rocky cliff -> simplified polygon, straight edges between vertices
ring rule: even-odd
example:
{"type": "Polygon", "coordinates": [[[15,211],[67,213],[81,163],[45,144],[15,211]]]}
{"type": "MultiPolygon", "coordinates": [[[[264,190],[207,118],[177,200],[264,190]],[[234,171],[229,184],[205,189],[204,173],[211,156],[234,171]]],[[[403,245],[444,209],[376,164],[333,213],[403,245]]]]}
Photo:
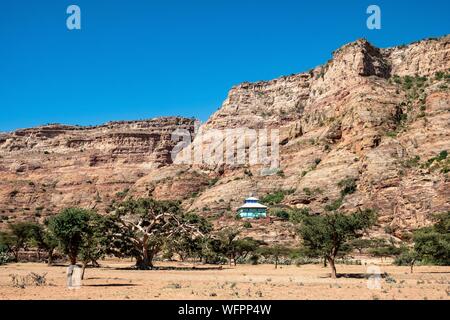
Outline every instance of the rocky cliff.
{"type": "MultiPolygon", "coordinates": [[[[53,213],[63,205],[83,205],[103,210],[110,202],[130,196],[151,196],[161,199],[180,199],[187,210],[194,210],[213,219],[218,227],[231,224],[242,224],[233,219],[233,211],[250,192],[260,197],[278,191],[286,195],[278,206],[305,208],[321,214],[328,206],[350,211],[360,208],[376,208],[379,213],[379,233],[388,232],[401,238],[407,231],[428,224],[432,214],[450,209],[449,159],[445,151],[450,149],[450,35],[437,39],[430,39],[399,47],[380,49],[361,39],[335,51],[330,62],[306,72],[263,82],[241,84],[232,88],[222,106],[200,129],[194,139],[193,121],[177,118],[159,119],[147,122],[114,123],[92,128],[49,126],[18,131],[0,136],[1,214],[9,218],[32,217],[44,212],[53,213]],[[165,135],[176,127],[188,129],[194,141],[183,151],[190,153],[197,148],[203,149],[212,148],[209,138],[229,129],[238,128],[279,130],[280,167],[269,175],[262,164],[252,164],[249,160],[252,141],[245,141],[246,161],[237,165],[229,165],[223,160],[193,163],[179,161],[171,162],[169,155],[174,143],[165,135]],[[347,185],[352,192],[344,192],[347,185]]],[[[249,235],[274,241],[291,241],[296,238],[291,225],[284,221],[267,222],[259,221],[246,231],[249,235]]],[[[214,148],[226,147],[228,137],[224,133],[223,138],[214,148]]]]}
{"type": "Polygon", "coordinates": [[[177,142],[172,140],[172,133],[176,130],[180,129],[194,135],[194,120],[174,117],[140,121],[112,122],[103,125],[90,127],[70,126],[54,124],[2,134],[0,138],[0,213],[3,220],[30,218],[34,217],[41,220],[46,216],[53,214],[65,206],[80,206],[104,210],[115,199],[126,197],[129,189],[136,181],[161,167],[172,164],[171,151],[177,142]]]}

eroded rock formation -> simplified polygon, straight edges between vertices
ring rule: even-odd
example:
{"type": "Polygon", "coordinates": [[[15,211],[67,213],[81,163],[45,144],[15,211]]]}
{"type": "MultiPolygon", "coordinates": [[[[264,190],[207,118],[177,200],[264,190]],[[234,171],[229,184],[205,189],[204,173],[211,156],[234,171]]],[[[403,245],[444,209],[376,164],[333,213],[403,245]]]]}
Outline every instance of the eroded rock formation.
{"type": "MultiPolygon", "coordinates": [[[[379,50],[364,39],[348,44],[333,53],[333,58],[327,63],[307,72],[267,81],[240,84],[232,88],[222,106],[200,129],[189,148],[204,147],[206,143],[204,138],[218,130],[238,128],[261,129],[278,129],[280,133],[280,169],[272,174],[264,174],[264,165],[245,164],[230,166],[225,163],[173,164],[169,155],[174,145],[169,135],[176,128],[186,129],[194,135],[194,124],[191,119],[165,118],[148,121],[120,122],[89,128],[54,125],[18,131],[0,136],[1,215],[12,219],[40,217],[54,213],[63,206],[78,205],[105,210],[111,202],[130,196],[151,196],[161,199],[179,199],[185,208],[213,218],[218,227],[235,223],[232,212],[250,192],[260,197],[283,189],[287,193],[280,206],[307,208],[321,214],[327,206],[340,201],[341,209],[376,208],[380,214],[379,232],[391,232],[400,238],[404,232],[428,224],[432,214],[450,209],[449,160],[444,151],[450,151],[450,35],[437,39],[430,39],[399,47],[379,50]],[[341,181],[353,181],[356,191],[343,197],[341,181]]],[[[273,223],[255,222],[255,227],[246,232],[256,237],[268,237],[275,241],[295,240],[290,223],[278,221],[273,223]]]]}

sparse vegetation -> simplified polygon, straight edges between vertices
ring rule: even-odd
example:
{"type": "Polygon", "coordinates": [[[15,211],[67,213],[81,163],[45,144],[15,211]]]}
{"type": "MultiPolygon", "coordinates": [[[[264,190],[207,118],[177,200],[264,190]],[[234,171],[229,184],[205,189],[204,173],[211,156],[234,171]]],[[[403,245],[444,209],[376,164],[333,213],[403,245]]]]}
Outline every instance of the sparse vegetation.
{"type": "Polygon", "coordinates": [[[356,180],[353,178],[347,178],[343,180],[341,180],[338,184],[338,185],[341,189],[341,197],[345,197],[346,195],[353,194],[356,190],[357,186],[356,185],[356,180]]]}
{"type": "Polygon", "coordinates": [[[303,248],[305,255],[312,257],[323,258],[330,264],[331,270],[331,278],[337,278],[335,261],[338,256],[344,256],[350,249],[350,241],[356,238],[362,237],[364,231],[373,225],[376,220],[376,216],[373,210],[364,210],[348,215],[338,212],[321,216],[307,216],[303,217],[299,232],[303,240],[303,248]]]}
{"type": "Polygon", "coordinates": [[[287,195],[291,194],[295,191],[293,190],[278,190],[277,192],[271,193],[267,195],[261,199],[261,203],[267,204],[269,205],[273,205],[280,204],[284,199],[286,194],[287,195]]]}

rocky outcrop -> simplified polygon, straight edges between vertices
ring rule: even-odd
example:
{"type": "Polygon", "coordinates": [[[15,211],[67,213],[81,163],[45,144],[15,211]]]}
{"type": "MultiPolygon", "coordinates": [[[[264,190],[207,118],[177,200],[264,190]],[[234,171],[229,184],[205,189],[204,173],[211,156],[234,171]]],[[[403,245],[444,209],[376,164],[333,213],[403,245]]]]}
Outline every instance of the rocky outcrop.
{"type": "MultiPolygon", "coordinates": [[[[346,211],[372,207],[379,212],[379,232],[389,232],[400,237],[406,232],[429,223],[432,214],[450,209],[449,159],[443,151],[450,150],[450,79],[450,36],[437,39],[430,39],[399,47],[380,49],[361,39],[346,45],[334,52],[330,61],[307,72],[256,83],[243,83],[232,88],[222,106],[194,135],[194,121],[180,118],[164,118],[147,121],[117,122],[89,128],[55,125],[23,130],[0,135],[0,185],[0,215],[11,218],[38,217],[53,213],[63,206],[78,205],[105,211],[111,203],[132,196],[152,196],[159,199],[179,199],[185,208],[210,217],[218,229],[228,224],[241,224],[234,220],[234,211],[248,194],[260,196],[282,190],[286,194],[279,206],[305,208],[320,214],[332,205],[346,211]],[[231,165],[220,156],[233,138],[226,131],[237,128],[254,132],[265,129],[269,135],[278,130],[279,146],[279,167],[275,170],[262,163],[253,163],[249,160],[257,139],[252,136],[244,136],[245,162],[231,165]],[[171,154],[176,144],[170,137],[174,129],[183,129],[194,141],[172,162],[171,154]],[[217,158],[209,157],[206,162],[185,161],[184,156],[198,150],[219,150],[217,158]],[[353,192],[342,194],[342,182],[353,182],[353,192]]],[[[295,242],[295,231],[287,221],[260,221],[246,234],[268,241],[295,242]]],[[[268,139],[264,146],[271,148],[274,144],[268,139]]]]}
{"type": "Polygon", "coordinates": [[[450,209],[448,191],[450,186],[445,168],[449,160],[442,160],[436,169],[420,168],[443,150],[450,150],[449,80],[450,60],[450,36],[438,39],[431,39],[405,46],[387,49],[377,49],[365,40],[358,40],[337,50],[329,62],[308,72],[264,82],[246,83],[232,88],[222,107],[202,126],[191,147],[206,148],[209,135],[217,135],[216,130],[244,127],[252,129],[275,128],[280,129],[280,170],[269,176],[262,174],[261,166],[253,166],[248,163],[238,168],[225,166],[224,173],[216,170],[224,166],[208,166],[221,176],[216,185],[203,191],[188,207],[193,210],[201,210],[206,205],[212,212],[225,212],[224,203],[235,209],[240,204],[241,198],[251,193],[261,196],[280,190],[295,190],[282,201],[285,205],[308,208],[319,213],[342,196],[339,182],[348,179],[356,181],[356,192],[343,198],[341,209],[349,210],[371,207],[379,210],[381,231],[389,230],[399,236],[408,231],[427,224],[432,214],[450,209]],[[408,163],[417,156],[422,159],[412,168],[408,163]]]}
{"type": "MultiPolygon", "coordinates": [[[[194,120],[174,117],[137,121],[111,122],[100,126],[86,127],[53,124],[35,128],[20,130],[2,135],[0,142],[0,215],[9,219],[31,217],[41,219],[56,212],[64,206],[82,206],[99,210],[105,210],[113,200],[125,197],[139,179],[158,169],[172,163],[171,151],[178,142],[172,139],[172,133],[176,130],[182,130],[194,135],[194,120]]],[[[141,190],[143,195],[149,190],[141,190]]]]}

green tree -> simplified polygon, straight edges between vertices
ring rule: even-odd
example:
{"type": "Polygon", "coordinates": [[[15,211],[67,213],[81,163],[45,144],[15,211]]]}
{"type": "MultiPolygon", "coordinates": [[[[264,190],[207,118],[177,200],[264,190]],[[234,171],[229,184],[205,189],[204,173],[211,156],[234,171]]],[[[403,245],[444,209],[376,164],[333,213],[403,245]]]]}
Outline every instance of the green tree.
{"type": "Polygon", "coordinates": [[[170,252],[176,252],[180,257],[183,262],[190,257],[194,258],[194,265],[195,263],[195,258],[200,258],[200,261],[203,257],[203,249],[208,235],[211,231],[212,227],[211,223],[204,218],[196,214],[192,213],[186,213],[182,219],[184,224],[188,224],[196,227],[203,236],[199,237],[193,237],[187,233],[181,233],[172,239],[174,240],[169,240],[166,245],[166,249],[170,252]]]}
{"type": "Polygon", "coordinates": [[[402,266],[406,265],[410,266],[410,272],[413,273],[413,269],[414,265],[417,260],[418,256],[414,249],[415,248],[409,248],[405,246],[403,246],[399,255],[395,258],[394,263],[396,265],[402,266]]]}
{"type": "Polygon", "coordinates": [[[14,261],[18,262],[19,251],[26,248],[32,238],[33,233],[36,227],[36,224],[29,222],[18,222],[20,223],[9,224],[10,234],[7,236],[8,238],[7,242],[10,244],[10,249],[14,256],[14,261]]]}
{"type": "Polygon", "coordinates": [[[255,252],[258,248],[261,242],[254,239],[250,237],[240,238],[239,237],[241,230],[236,228],[229,227],[223,229],[217,233],[217,237],[218,243],[214,243],[216,244],[214,248],[215,252],[221,254],[228,259],[230,267],[233,262],[235,266],[239,258],[245,259],[249,253],[255,252]]]}
{"type": "Polygon", "coordinates": [[[235,259],[236,249],[235,247],[237,238],[241,231],[237,229],[229,227],[221,230],[217,234],[219,242],[219,246],[214,248],[226,257],[227,257],[229,261],[229,265],[231,266],[232,262],[236,263],[235,259]]]}
{"type": "Polygon", "coordinates": [[[57,215],[51,218],[48,223],[49,229],[58,241],[60,247],[64,253],[68,255],[71,265],[75,265],[77,261],[77,258],[83,243],[90,231],[90,226],[89,224],[91,216],[94,212],[79,208],[68,208],[63,210],[57,215]]]}
{"type": "Polygon", "coordinates": [[[286,191],[280,190],[273,193],[271,193],[265,196],[261,199],[261,203],[267,204],[269,205],[273,205],[281,203],[284,200],[286,191]]]}
{"type": "Polygon", "coordinates": [[[115,205],[114,209],[111,214],[111,218],[112,224],[109,229],[110,242],[113,246],[112,251],[116,256],[132,256],[136,258],[136,266],[140,269],[148,269],[153,267],[153,260],[167,242],[172,239],[178,237],[182,234],[195,238],[203,235],[197,226],[183,219],[184,214],[178,202],[170,201],[157,201],[153,199],[147,198],[145,199],[130,199],[126,201],[115,205]]]}
{"type": "Polygon", "coordinates": [[[391,257],[395,257],[401,254],[403,249],[397,245],[393,242],[392,237],[390,240],[382,239],[378,239],[372,240],[371,248],[369,250],[369,254],[370,254],[375,257],[380,257],[383,261],[383,258],[391,257]]]}
{"type": "Polygon", "coordinates": [[[438,265],[450,265],[450,211],[434,216],[435,224],[429,227],[422,228],[415,231],[413,236],[414,244],[414,250],[421,261],[425,263],[430,263],[438,265]]]}
{"type": "Polygon", "coordinates": [[[360,211],[352,214],[346,214],[339,212],[332,213],[323,215],[305,216],[299,229],[299,232],[303,240],[304,254],[314,257],[325,258],[328,262],[331,268],[331,277],[336,278],[336,273],[335,260],[338,255],[345,255],[350,249],[349,242],[354,239],[363,236],[364,231],[375,223],[376,219],[375,213],[371,210],[360,211]]]}
{"type": "Polygon", "coordinates": [[[45,226],[41,225],[35,225],[31,231],[31,243],[37,250],[38,256],[38,260],[40,260],[40,252],[43,251],[47,252],[48,258],[48,266],[52,265],[53,261],[54,250],[58,247],[58,241],[56,237],[45,226]]]}
{"type": "Polygon", "coordinates": [[[356,238],[350,242],[351,247],[358,251],[360,255],[361,254],[362,254],[365,249],[372,248],[374,245],[374,240],[370,239],[356,238]]]}
{"type": "Polygon", "coordinates": [[[97,261],[103,257],[108,250],[109,243],[106,231],[108,226],[107,219],[95,213],[90,213],[90,215],[88,223],[88,227],[84,233],[82,242],[80,247],[79,256],[83,266],[82,273],[82,279],[84,278],[85,270],[88,264],[91,263],[95,268],[100,266],[97,261]]]}
{"type": "Polygon", "coordinates": [[[11,259],[10,253],[11,255],[13,252],[13,248],[15,241],[15,240],[10,232],[0,231],[0,265],[9,262],[11,259]]]}
{"type": "Polygon", "coordinates": [[[275,244],[271,246],[265,246],[261,247],[258,251],[258,253],[265,257],[273,257],[275,262],[275,269],[277,269],[280,257],[286,256],[292,253],[292,249],[282,246],[278,244],[275,244]]]}
{"type": "Polygon", "coordinates": [[[248,255],[248,254],[256,252],[259,247],[261,244],[261,242],[254,239],[250,237],[246,237],[244,238],[235,240],[234,243],[234,263],[236,266],[236,261],[241,258],[246,259],[248,255]]]}

